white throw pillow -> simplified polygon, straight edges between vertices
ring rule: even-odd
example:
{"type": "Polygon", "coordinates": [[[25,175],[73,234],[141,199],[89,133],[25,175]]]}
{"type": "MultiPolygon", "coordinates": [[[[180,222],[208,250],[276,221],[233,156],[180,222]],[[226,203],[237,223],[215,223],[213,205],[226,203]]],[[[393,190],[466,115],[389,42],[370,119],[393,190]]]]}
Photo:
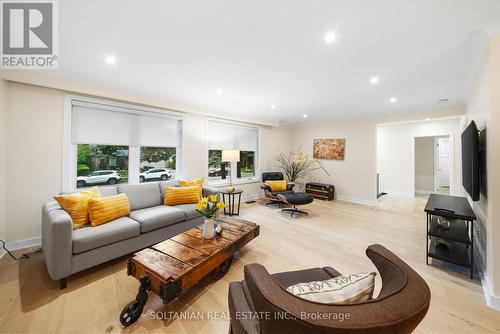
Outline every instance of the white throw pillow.
{"type": "Polygon", "coordinates": [[[322,281],[316,281],[301,283],[289,286],[286,290],[291,293],[303,299],[320,303],[331,304],[349,304],[363,302],[371,299],[374,291],[374,285],[376,273],[371,273],[363,272],[361,273],[355,273],[348,275],[343,275],[330,279],[322,281]]]}

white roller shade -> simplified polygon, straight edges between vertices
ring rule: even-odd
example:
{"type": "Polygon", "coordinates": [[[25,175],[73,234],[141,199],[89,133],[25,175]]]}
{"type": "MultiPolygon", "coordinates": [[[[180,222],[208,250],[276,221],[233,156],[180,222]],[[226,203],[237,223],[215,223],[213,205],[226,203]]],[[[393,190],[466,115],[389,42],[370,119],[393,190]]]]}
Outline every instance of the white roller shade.
{"type": "Polygon", "coordinates": [[[177,116],[164,115],[160,113],[145,113],[139,110],[73,100],[72,110],[71,139],[72,144],[96,144],[138,146],[177,147],[180,145],[181,128],[181,118],[177,116]]]}
{"type": "Polygon", "coordinates": [[[208,120],[207,138],[210,150],[229,150],[252,151],[258,151],[258,128],[230,123],[208,120]]]}

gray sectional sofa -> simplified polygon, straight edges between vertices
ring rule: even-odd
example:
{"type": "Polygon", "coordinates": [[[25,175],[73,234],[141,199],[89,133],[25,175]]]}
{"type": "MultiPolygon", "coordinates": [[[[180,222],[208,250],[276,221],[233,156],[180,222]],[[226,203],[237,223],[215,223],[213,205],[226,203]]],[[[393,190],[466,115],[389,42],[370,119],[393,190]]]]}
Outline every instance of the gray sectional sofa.
{"type": "MultiPolygon", "coordinates": [[[[131,209],[129,217],[123,217],[96,227],[86,227],[74,230],[70,215],[61,208],[55,200],[49,202],[44,205],[42,211],[42,249],[50,278],[61,281],[61,288],[66,287],[66,278],[70,275],[113,259],[147,247],[181,233],[200,224],[204,221],[204,217],[195,210],[195,204],[168,206],[163,205],[163,196],[166,186],[177,186],[177,181],[171,180],[160,182],[131,185],[124,185],[100,187],[101,196],[110,196],[124,193],[128,196],[131,209]]],[[[217,189],[203,187],[203,195],[219,194],[217,189]]]]}

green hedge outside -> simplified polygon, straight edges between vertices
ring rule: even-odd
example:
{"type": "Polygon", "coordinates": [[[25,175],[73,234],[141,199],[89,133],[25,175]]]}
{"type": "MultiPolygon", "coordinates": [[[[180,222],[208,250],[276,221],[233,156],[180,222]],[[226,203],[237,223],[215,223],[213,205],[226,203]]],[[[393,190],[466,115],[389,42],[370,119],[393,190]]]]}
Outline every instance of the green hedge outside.
{"type": "Polygon", "coordinates": [[[77,167],[77,176],[86,176],[90,174],[90,168],[86,165],[82,164],[78,164],[77,167]]]}

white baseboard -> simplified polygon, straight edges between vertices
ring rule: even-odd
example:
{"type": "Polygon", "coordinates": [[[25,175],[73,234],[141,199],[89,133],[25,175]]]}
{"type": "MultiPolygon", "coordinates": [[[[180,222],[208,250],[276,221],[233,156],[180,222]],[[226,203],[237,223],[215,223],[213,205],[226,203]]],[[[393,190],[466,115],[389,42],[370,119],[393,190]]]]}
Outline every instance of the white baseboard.
{"type": "Polygon", "coordinates": [[[339,195],[338,194],[335,198],[339,200],[353,203],[358,204],[370,206],[374,206],[378,203],[377,202],[376,200],[370,200],[359,198],[347,196],[339,195]]]}
{"type": "Polygon", "coordinates": [[[406,192],[397,191],[388,189],[382,189],[379,191],[384,192],[391,196],[407,198],[413,198],[414,196],[414,194],[406,192]]]}
{"type": "MultiPolygon", "coordinates": [[[[11,241],[6,243],[6,248],[10,251],[14,251],[27,248],[41,246],[41,237],[35,237],[33,238],[16,241],[11,241]]],[[[6,254],[7,254],[5,250],[1,249],[0,252],[0,259],[6,254]]]]}
{"type": "Polygon", "coordinates": [[[487,306],[495,310],[500,312],[500,296],[497,296],[493,294],[489,277],[485,274],[481,267],[480,269],[479,267],[479,273],[485,299],[487,306]]]}
{"type": "MultiPolygon", "coordinates": [[[[480,259],[476,259],[475,263],[478,268],[479,273],[485,299],[487,306],[495,310],[500,312],[500,296],[496,296],[493,292],[491,285],[491,281],[489,277],[486,273],[483,266],[484,262],[484,256],[477,246],[477,242],[475,242],[475,248],[474,246],[475,253],[479,255],[480,259]]],[[[483,210],[479,206],[475,205],[470,201],[473,206],[474,210],[478,216],[479,219],[485,227],[488,223],[488,219],[486,215],[483,210]]]]}
{"type": "Polygon", "coordinates": [[[424,190],[420,190],[416,189],[415,192],[416,194],[425,195],[429,195],[433,192],[432,191],[424,190]]]}

